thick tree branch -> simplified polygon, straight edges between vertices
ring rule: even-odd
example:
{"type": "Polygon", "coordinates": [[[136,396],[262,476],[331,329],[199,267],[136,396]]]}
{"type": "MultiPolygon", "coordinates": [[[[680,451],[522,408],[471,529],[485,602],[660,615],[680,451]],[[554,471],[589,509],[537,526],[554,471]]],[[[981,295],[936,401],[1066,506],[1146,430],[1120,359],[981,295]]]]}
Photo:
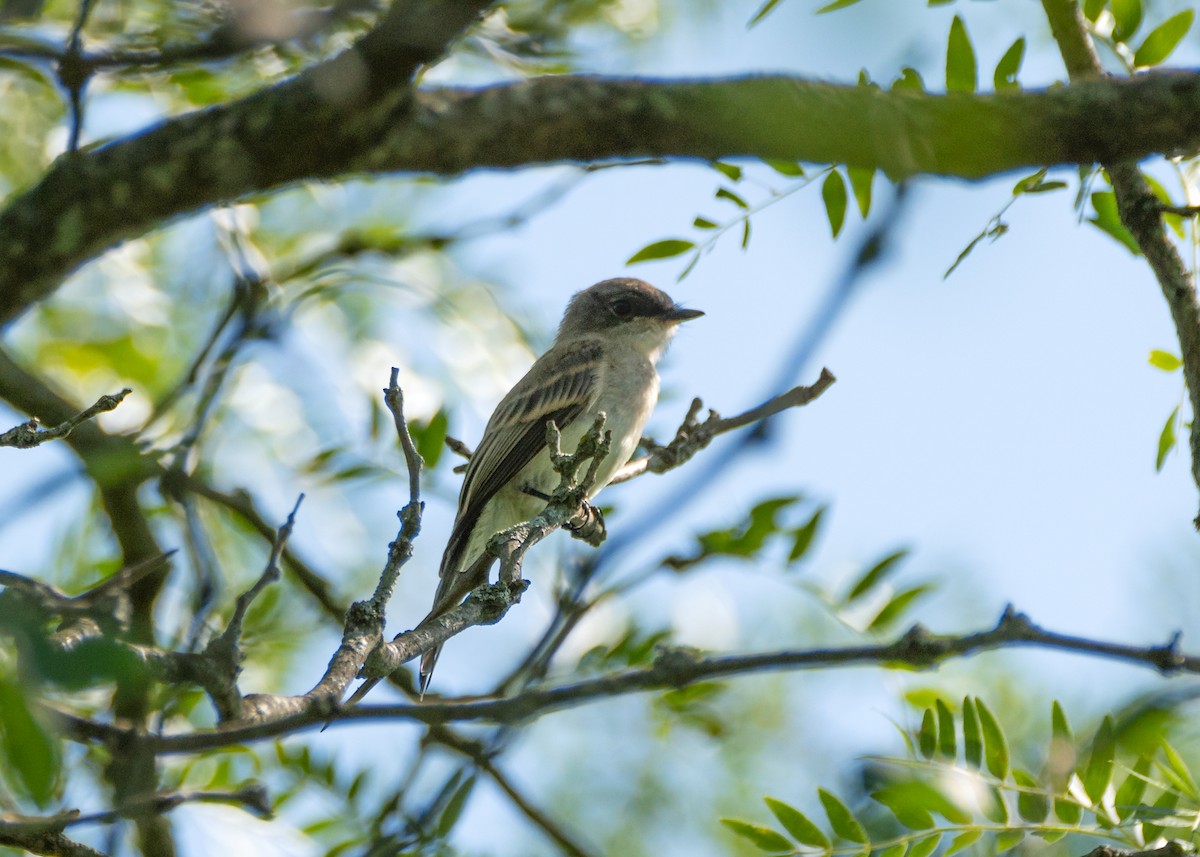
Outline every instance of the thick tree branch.
{"type": "MultiPolygon", "coordinates": [[[[1166,231],[1162,207],[1136,165],[1137,158],[1129,154],[1115,153],[1097,159],[1106,169],[1114,191],[1121,220],[1132,235],[1154,273],[1168,305],[1180,344],[1184,376],[1193,413],[1200,416],[1200,306],[1193,277],[1166,231]]],[[[1043,7],[1072,82],[1071,90],[1092,85],[1104,72],[1087,31],[1086,24],[1077,0],[1043,0],[1043,7]]],[[[1191,468],[1194,482],[1200,489],[1200,417],[1193,417],[1190,431],[1191,468]]],[[[1193,521],[1200,530],[1199,513],[1193,521]]]]}
{"type": "MultiPolygon", "coordinates": [[[[410,61],[433,53],[402,39],[394,46],[377,36],[287,82],[223,106],[182,116],[94,151],[58,159],[40,183],[0,211],[0,324],[52,292],[67,273],[122,240],[144,234],[167,220],[201,208],[303,180],[399,171],[454,175],[478,168],[509,168],[568,161],[593,162],[622,158],[659,157],[683,158],[762,157],[879,167],[895,178],[921,173],[977,178],[1028,166],[1123,161],[1190,150],[1200,143],[1200,75],[1178,72],[1090,82],[1071,87],[997,95],[929,95],[822,83],[795,77],[750,77],[672,82],[558,75],[479,89],[431,88],[414,94],[402,87],[372,99],[380,79],[363,71],[363,57],[407,56],[410,61]],[[301,132],[308,145],[293,145],[301,132]]],[[[477,0],[449,17],[462,26],[487,3],[477,0]]],[[[429,36],[430,45],[457,32],[448,26],[429,36]]]]}

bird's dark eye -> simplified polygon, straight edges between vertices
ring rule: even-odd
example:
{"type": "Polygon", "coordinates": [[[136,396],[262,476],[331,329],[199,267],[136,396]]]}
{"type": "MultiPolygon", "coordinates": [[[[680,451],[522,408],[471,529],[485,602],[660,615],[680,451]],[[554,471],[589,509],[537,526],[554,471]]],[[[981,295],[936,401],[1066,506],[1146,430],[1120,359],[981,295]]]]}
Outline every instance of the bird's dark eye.
{"type": "Polygon", "coordinates": [[[621,318],[627,318],[632,314],[633,310],[631,302],[625,299],[616,299],[610,306],[611,310],[616,317],[621,318]]]}

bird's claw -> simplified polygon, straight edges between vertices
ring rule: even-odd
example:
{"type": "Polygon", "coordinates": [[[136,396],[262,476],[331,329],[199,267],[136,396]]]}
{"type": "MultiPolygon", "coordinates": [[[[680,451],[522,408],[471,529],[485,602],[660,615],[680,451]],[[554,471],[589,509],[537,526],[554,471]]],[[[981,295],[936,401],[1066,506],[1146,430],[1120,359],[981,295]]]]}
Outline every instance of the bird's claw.
{"type": "Polygon", "coordinates": [[[564,526],[574,538],[580,539],[596,548],[605,540],[607,533],[603,515],[600,509],[584,499],[581,504],[579,511],[564,526]]]}

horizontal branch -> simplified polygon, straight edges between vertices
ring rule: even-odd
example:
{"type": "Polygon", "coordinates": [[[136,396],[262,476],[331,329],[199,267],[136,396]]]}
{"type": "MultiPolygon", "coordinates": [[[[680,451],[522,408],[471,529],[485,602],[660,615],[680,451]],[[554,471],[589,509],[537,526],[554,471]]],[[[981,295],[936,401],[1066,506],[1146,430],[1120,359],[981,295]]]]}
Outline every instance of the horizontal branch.
{"type": "Polygon", "coordinates": [[[483,88],[402,90],[368,100],[351,96],[361,60],[349,51],[279,85],[222,106],[182,116],[92,151],[59,158],[40,182],[0,211],[0,324],[53,291],[68,272],[122,240],[145,234],[178,215],[305,180],[330,179],[365,173],[410,172],[455,175],[475,169],[651,157],[708,159],[735,157],[771,158],[880,168],[895,179],[920,173],[977,178],[1030,166],[1125,161],[1194,149],[1200,139],[1200,75],[1180,72],[1141,75],[1127,80],[1101,80],[1038,91],[982,95],[891,92],[874,87],[835,85],[789,75],[675,81],[607,78],[575,75],[550,76],[483,88]],[[308,144],[293,145],[301,132],[308,144]]]}
{"type": "MultiPolygon", "coordinates": [[[[693,650],[663,649],[651,665],[550,688],[529,690],[511,697],[385,705],[303,711],[274,721],[187,734],[140,737],[155,754],[192,753],[277,737],[306,729],[325,721],[344,722],[355,720],[407,720],[429,724],[470,721],[512,724],[596,700],[638,692],[678,688],[702,681],[766,672],[823,669],[840,667],[905,665],[922,669],[934,668],[947,661],[998,649],[1028,647],[1079,653],[1152,668],[1164,674],[1200,674],[1200,656],[1181,653],[1177,634],[1162,646],[1133,646],[1046,631],[1009,607],[994,628],[966,635],[934,635],[918,624],[892,643],[711,657],[698,656],[693,650]]],[[[113,734],[124,730],[58,714],[63,731],[79,740],[113,740],[113,734]]]]}

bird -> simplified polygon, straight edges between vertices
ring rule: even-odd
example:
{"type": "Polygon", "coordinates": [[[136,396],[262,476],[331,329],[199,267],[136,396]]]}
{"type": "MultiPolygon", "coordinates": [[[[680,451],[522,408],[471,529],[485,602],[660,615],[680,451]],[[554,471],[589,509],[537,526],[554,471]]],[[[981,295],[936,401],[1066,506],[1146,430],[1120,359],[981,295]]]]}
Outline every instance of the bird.
{"type": "MultiPolygon", "coordinates": [[[[417,627],[424,627],[460,604],[471,591],[486,582],[495,559],[486,548],[493,534],[539,515],[558,482],[546,444],[546,423],[552,419],[561,432],[563,450],[572,451],[600,412],[611,435],[610,453],[599,465],[587,499],[593,500],[632,456],[659,396],[659,380],[655,365],[682,322],[703,316],[704,312],[679,306],[667,294],[639,278],[606,279],[575,294],[569,301],[552,345],[498,403],[465,470],[453,527],[440,564],[439,582],[431,610],[417,627]]],[[[422,697],[428,688],[440,651],[440,645],[422,655],[418,686],[422,697]]]]}

